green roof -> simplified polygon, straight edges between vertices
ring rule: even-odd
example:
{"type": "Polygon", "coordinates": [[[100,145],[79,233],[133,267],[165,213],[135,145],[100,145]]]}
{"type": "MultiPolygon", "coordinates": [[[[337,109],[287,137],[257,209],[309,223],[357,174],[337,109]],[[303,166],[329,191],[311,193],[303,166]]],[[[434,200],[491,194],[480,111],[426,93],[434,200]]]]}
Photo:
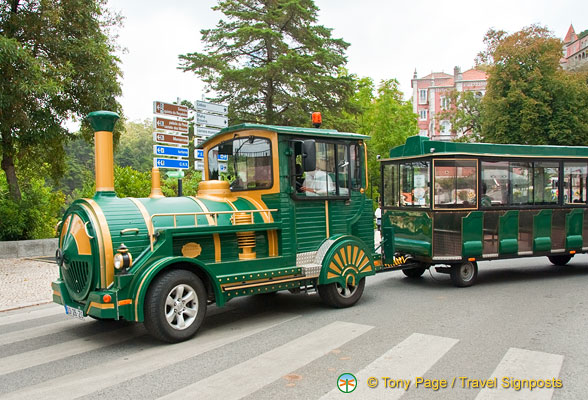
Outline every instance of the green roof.
{"type": "Polygon", "coordinates": [[[449,154],[479,155],[513,157],[576,157],[581,158],[588,157],[588,147],[582,146],[527,145],[509,144],[473,143],[450,142],[432,141],[427,138],[419,136],[414,136],[408,138],[405,144],[392,148],[389,153],[390,158],[399,158],[449,154]]]}
{"type": "Polygon", "coordinates": [[[336,130],[328,129],[298,127],[282,126],[246,123],[232,126],[223,129],[218,133],[208,138],[205,142],[200,144],[197,148],[202,148],[207,143],[214,138],[227,133],[248,130],[263,130],[276,132],[282,134],[301,136],[309,136],[326,138],[347,139],[370,140],[369,136],[354,133],[340,132],[336,130]]]}

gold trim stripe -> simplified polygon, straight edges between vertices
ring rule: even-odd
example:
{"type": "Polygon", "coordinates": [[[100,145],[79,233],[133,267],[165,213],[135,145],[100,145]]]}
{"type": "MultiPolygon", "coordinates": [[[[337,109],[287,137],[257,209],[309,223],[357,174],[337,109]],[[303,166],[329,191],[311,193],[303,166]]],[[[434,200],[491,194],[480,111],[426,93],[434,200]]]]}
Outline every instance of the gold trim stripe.
{"type": "Polygon", "coordinates": [[[104,309],[114,309],[115,305],[112,303],[105,304],[94,302],[90,302],[89,306],[88,307],[88,312],[91,308],[104,309]]]}
{"type": "Polygon", "coordinates": [[[329,211],[328,202],[329,201],[325,200],[325,206],[326,224],[326,237],[328,238],[330,237],[330,233],[329,224],[330,224],[329,217],[329,211]]]}
{"type": "Polygon", "coordinates": [[[144,220],[150,237],[152,237],[153,233],[153,227],[151,226],[149,213],[144,205],[136,198],[129,198],[127,199],[134,203],[141,214],[144,220]]]}
{"type": "Polygon", "coordinates": [[[91,199],[85,199],[87,203],[91,206],[98,220],[98,227],[100,230],[103,242],[104,254],[104,260],[105,264],[101,266],[101,271],[104,279],[102,283],[102,287],[105,288],[114,282],[114,264],[113,260],[114,256],[112,241],[106,218],[103,212],[97,203],[91,199]]]}

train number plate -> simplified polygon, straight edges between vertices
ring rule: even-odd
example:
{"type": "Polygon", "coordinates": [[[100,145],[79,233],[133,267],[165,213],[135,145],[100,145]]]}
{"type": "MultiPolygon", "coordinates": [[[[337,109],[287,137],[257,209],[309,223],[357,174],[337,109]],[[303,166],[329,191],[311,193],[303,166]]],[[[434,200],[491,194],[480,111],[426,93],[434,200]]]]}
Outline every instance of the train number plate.
{"type": "Polygon", "coordinates": [[[74,318],[84,319],[83,311],[76,308],[68,307],[70,306],[65,305],[65,311],[66,315],[67,315],[74,318]]]}

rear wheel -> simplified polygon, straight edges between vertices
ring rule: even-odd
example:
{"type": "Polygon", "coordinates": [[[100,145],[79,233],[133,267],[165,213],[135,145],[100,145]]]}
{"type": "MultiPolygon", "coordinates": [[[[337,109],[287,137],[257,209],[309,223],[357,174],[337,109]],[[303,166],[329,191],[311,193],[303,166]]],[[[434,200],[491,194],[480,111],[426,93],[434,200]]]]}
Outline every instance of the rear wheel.
{"type": "Polygon", "coordinates": [[[402,271],[406,277],[413,279],[417,279],[421,277],[425,271],[427,269],[424,267],[419,267],[415,268],[403,269],[402,271]]]}
{"type": "Polygon", "coordinates": [[[453,265],[450,272],[451,278],[455,286],[462,287],[467,287],[473,285],[477,277],[478,271],[477,263],[475,262],[466,261],[460,264],[453,265]]]}
{"type": "Polygon", "coordinates": [[[193,337],[202,323],[206,312],[206,290],[201,280],[193,273],[183,270],[173,270],[160,276],[151,284],[145,299],[145,325],[149,333],[160,340],[172,343],[183,341],[193,337]]]}
{"type": "Polygon", "coordinates": [[[343,308],[353,306],[361,297],[364,290],[365,282],[365,278],[362,278],[356,286],[349,283],[347,285],[343,286],[338,283],[332,283],[318,286],[319,296],[324,303],[335,308],[343,308]]]}
{"type": "Polygon", "coordinates": [[[549,261],[553,264],[559,266],[563,266],[565,265],[571,260],[572,256],[570,255],[556,255],[552,256],[548,256],[549,261]]]}

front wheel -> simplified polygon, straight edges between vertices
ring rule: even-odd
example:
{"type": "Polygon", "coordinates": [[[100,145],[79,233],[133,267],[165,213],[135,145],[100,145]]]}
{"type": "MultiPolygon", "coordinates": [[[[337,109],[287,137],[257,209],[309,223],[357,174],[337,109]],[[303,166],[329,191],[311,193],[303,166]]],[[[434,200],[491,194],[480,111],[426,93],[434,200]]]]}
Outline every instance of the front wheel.
{"type": "Polygon", "coordinates": [[[572,256],[570,255],[556,255],[552,256],[548,256],[549,261],[553,264],[559,266],[563,266],[565,265],[571,260],[572,256]]]}
{"type": "Polygon", "coordinates": [[[145,326],[150,334],[160,340],[172,343],[181,342],[194,336],[202,323],[206,312],[206,290],[200,278],[187,270],[173,270],[157,277],[148,290],[145,300],[145,326]]]}
{"type": "Polygon", "coordinates": [[[352,306],[360,299],[364,290],[365,282],[365,278],[362,278],[357,285],[348,284],[342,287],[339,283],[332,283],[318,286],[319,296],[324,303],[335,308],[344,308],[352,306]]]}
{"type": "Polygon", "coordinates": [[[477,263],[475,262],[466,261],[460,264],[453,265],[450,272],[451,278],[455,286],[462,287],[467,287],[473,285],[477,277],[478,271],[477,263]]]}

